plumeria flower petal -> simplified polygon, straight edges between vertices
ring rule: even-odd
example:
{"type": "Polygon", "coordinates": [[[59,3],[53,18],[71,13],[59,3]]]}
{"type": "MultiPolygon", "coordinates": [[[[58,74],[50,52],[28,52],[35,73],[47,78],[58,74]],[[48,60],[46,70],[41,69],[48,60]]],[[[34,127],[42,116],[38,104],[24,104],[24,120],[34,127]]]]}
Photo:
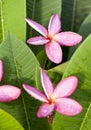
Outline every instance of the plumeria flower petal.
{"type": "Polygon", "coordinates": [[[3,64],[3,63],[0,59],[0,82],[2,79],[4,71],[3,64]]]}
{"type": "Polygon", "coordinates": [[[20,96],[21,92],[21,90],[15,86],[7,85],[2,85],[4,86],[0,86],[0,102],[8,102],[12,101],[16,99],[20,96]]]}
{"type": "Polygon", "coordinates": [[[40,101],[44,102],[40,107],[37,113],[38,118],[47,117],[51,115],[53,110],[55,110],[59,113],[67,116],[73,116],[78,114],[82,111],[82,107],[78,102],[73,99],[69,98],[70,95],[74,92],[77,87],[78,80],[77,79],[75,76],[69,76],[68,78],[64,79],[58,83],[57,87],[54,90],[53,85],[50,79],[47,75],[43,69],[41,71],[41,81],[43,86],[44,94],[35,88],[32,87],[28,85],[23,84],[23,87],[26,91],[27,92],[33,97],[36,99],[40,100],[40,101]]]}
{"type": "Polygon", "coordinates": [[[47,75],[44,70],[41,70],[41,80],[44,91],[48,99],[50,99],[51,94],[52,94],[54,89],[53,86],[52,82],[51,81],[47,75]]]}
{"type": "Polygon", "coordinates": [[[52,15],[52,17],[50,19],[48,29],[49,35],[53,36],[54,35],[60,32],[61,28],[61,23],[60,18],[58,14],[56,14],[52,15]]]}
{"type": "Polygon", "coordinates": [[[27,40],[27,43],[34,45],[42,45],[47,43],[48,42],[50,41],[46,39],[42,36],[35,36],[37,37],[33,37],[27,40]]]}
{"type": "Polygon", "coordinates": [[[59,64],[62,60],[62,51],[59,46],[61,45],[68,46],[72,46],[77,44],[80,43],[81,39],[82,41],[82,36],[76,33],[70,32],[66,31],[68,32],[61,32],[60,34],[61,28],[61,23],[60,18],[58,14],[53,14],[55,15],[52,15],[49,22],[48,31],[47,30],[45,27],[35,21],[32,20],[28,18],[26,18],[26,22],[34,29],[40,33],[42,36],[43,34],[43,37],[39,37],[41,36],[35,38],[31,38],[28,40],[26,41],[30,44],[37,45],[41,45],[45,44],[45,48],[47,56],[51,61],[57,64],[59,64]],[[43,38],[44,36],[44,40],[43,38]]]}
{"type": "Polygon", "coordinates": [[[46,28],[40,24],[35,21],[32,20],[28,18],[25,19],[28,24],[34,29],[44,36],[45,38],[48,33],[46,28]]]}
{"type": "Polygon", "coordinates": [[[46,53],[50,60],[55,63],[57,64],[61,62],[62,60],[62,49],[61,49],[59,44],[57,42],[53,41],[52,42],[45,45],[45,47],[46,53]]]}
{"type": "Polygon", "coordinates": [[[43,103],[40,107],[37,113],[37,117],[41,118],[49,116],[50,114],[54,109],[55,105],[53,104],[51,104],[43,103]]]}
{"type": "Polygon", "coordinates": [[[82,36],[76,33],[68,31],[69,32],[62,32],[55,35],[54,38],[60,45],[68,46],[72,46],[77,44],[80,43],[81,39],[82,41],[82,36]]]}
{"type": "MultiPolygon", "coordinates": [[[[20,96],[21,92],[21,90],[15,86],[9,85],[2,85],[4,86],[0,86],[0,102],[8,102],[12,101],[16,99],[20,96]]],[[[2,60],[0,60],[0,81],[1,81],[3,76],[4,70],[4,66],[2,60]]]]}
{"type": "Polygon", "coordinates": [[[72,95],[72,93],[76,90],[78,82],[78,80],[75,76],[71,76],[69,77],[64,79],[59,82],[55,89],[53,93],[53,96],[56,98],[64,97],[68,97],[68,96],[72,95]]]}
{"type": "Polygon", "coordinates": [[[82,106],[76,101],[72,99],[68,98],[60,98],[58,102],[57,102],[55,106],[55,110],[59,113],[67,116],[74,116],[78,114],[82,111],[82,106]]]}
{"type": "Polygon", "coordinates": [[[26,84],[23,84],[23,88],[33,97],[38,100],[42,101],[43,102],[48,102],[46,96],[41,92],[33,87],[30,86],[26,84]]]}

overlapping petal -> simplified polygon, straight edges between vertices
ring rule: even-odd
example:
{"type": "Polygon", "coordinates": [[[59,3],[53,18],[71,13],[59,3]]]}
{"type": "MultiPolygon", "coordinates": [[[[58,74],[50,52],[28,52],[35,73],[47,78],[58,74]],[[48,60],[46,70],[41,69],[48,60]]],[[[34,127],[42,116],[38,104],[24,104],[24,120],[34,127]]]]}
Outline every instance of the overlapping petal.
{"type": "Polygon", "coordinates": [[[50,99],[51,95],[52,95],[53,91],[54,90],[53,85],[50,79],[47,75],[43,69],[41,71],[41,82],[45,93],[48,99],[50,99]]]}
{"type": "Polygon", "coordinates": [[[43,69],[41,71],[41,80],[45,94],[42,93],[38,90],[28,85],[24,84],[23,83],[23,88],[32,96],[36,99],[40,100],[40,101],[44,102],[40,107],[37,113],[37,115],[39,118],[48,117],[50,114],[51,116],[52,111],[55,110],[59,113],[67,116],[73,116],[78,114],[82,111],[82,107],[78,102],[73,99],[69,98],[70,95],[74,92],[77,87],[78,80],[77,79],[75,76],[71,76],[62,80],[63,81],[60,81],[55,89],[54,90],[53,85],[50,79],[47,75],[43,69]]]}
{"type": "Polygon", "coordinates": [[[71,95],[75,90],[77,87],[78,81],[76,77],[75,76],[72,76],[68,77],[60,81],[56,87],[53,93],[53,97],[57,98],[57,99],[61,97],[67,97],[71,95]]]}
{"type": "Polygon", "coordinates": [[[53,14],[55,15],[52,15],[49,22],[48,31],[47,30],[45,27],[35,21],[32,20],[28,18],[26,18],[26,22],[34,29],[44,36],[44,38],[39,36],[40,37],[30,38],[27,42],[30,44],[37,45],[41,45],[45,44],[46,53],[48,58],[53,62],[57,64],[59,64],[62,60],[62,51],[60,47],[59,47],[60,45],[67,46],[72,46],[77,44],[81,42],[82,38],[82,36],[76,33],[69,31],[59,33],[61,30],[61,22],[60,18],[58,14],[53,14]],[[51,44],[51,43],[55,43],[56,44],[51,44]]]}
{"type": "Polygon", "coordinates": [[[53,16],[52,14],[51,20],[50,18],[48,29],[49,35],[54,35],[60,32],[61,28],[61,23],[60,18],[58,14],[54,14],[53,16]]]}
{"type": "Polygon", "coordinates": [[[60,46],[57,42],[53,41],[50,43],[48,43],[45,45],[46,53],[49,59],[53,62],[57,64],[61,62],[62,60],[62,50],[60,46]]]}
{"type": "Polygon", "coordinates": [[[16,99],[20,96],[21,92],[22,91],[18,88],[14,86],[8,85],[2,85],[4,86],[0,86],[0,102],[8,102],[12,101],[16,99]]]}
{"type": "Polygon", "coordinates": [[[30,86],[26,84],[23,84],[23,87],[26,91],[28,93],[33,97],[38,100],[42,101],[43,102],[48,102],[48,101],[45,95],[41,92],[35,88],[30,86]]]}
{"type": "Polygon", "coordinates": [[[68,98],[60,98],[56,104],[55,109],[58,113],[68,116],[74,116],[78,114],[82,111],[82,107],[79,103],[72,99],[68,98]]]}
{"type": "Polygon", "coordinates": [[[41,45],[45,44],[49,42],[50,41],[46,39],[42,36],[35,36],[37,37],[33,37],[27,40],[27,43],[34,45],[41,45]]]}
{"type": "Polygon", "coordinates": [[[55,105],[53,104],[51,104],[43,103],[40,107],[37,113],[37,117],[41,118],[49,116],[54,109],[55,105]]]}
{"type": "Polygon", "coordinates": [[[34,29],[44,36],[45,38],[48,33],[46,28],[40,24],[35,21],[32,20],[28,18],[25,19],[28,24],[34,29]]]}
{"type": "Polygon", "coordinates": [[[54,38],[60,45],[68,46],[72,46],[77,44],[81,42],[82,38],[82,36],[76,33],[68,31],[69,32],[65,31],[67,32],[62,32],[55,35],[54,38]]]}
{"type": "Polygon", "coordinates": [[[3,64],[3,63],[0,59],[0,82],[2,79],[4,71],[3,64]]]}

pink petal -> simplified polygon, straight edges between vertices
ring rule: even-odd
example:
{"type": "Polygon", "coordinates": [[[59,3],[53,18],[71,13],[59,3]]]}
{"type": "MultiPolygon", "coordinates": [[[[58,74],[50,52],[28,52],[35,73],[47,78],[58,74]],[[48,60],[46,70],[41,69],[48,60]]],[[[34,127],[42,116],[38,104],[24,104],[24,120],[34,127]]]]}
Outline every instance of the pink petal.
{"type": "Polygon", "coordinates": [[[61,98],[59,99],[61,100],[56,103],[55,110],[61,114],[68,116],[73,116],[79,114],[82,110],[82,106],[76,101],[72,99],[68,98],[61,98]]]}
{"type": "Polygon", "coordinates": [[[56,14],[52,15],[52,16],[49,23],[48,29],[49,35],[54,35],[58,33],[59,31],[60,33],[61,27],[61,23],[60,18],[58,14],[56,14]]]}
{"type": "Polygon", "coordinates": [[[54,38],[56,41],[60,43],[60,45],[68,46],[72,46],[80,43],[82,39],[82,36],[76,33],[72,32],[62,32],[54,36],[54,38]]]}
{"type": "Polygon", "coordinates": [[[54,109],[54,104],[51,104],[43,103],[40,107],[37,113],[37,117],[41,118],[49,116],[54,109]]]}
{"type": "Polygon", "coordinates": [[[44,70],[41,70],[41,80],[44,91],[48,99],[50,99],[51,95],[52,95],[53,91],[54,90],[53,85],[50,79],[47,74],[46,74],[44,70]]]}
{"type": "Polygon", "coordinates": [[[46,28],[40,24],[35,21],[32,20],[28,18],[25,19],[26,21],[30,26],[41,34],[46,37],[46,36],[48,33],[46,28]]]}
{"type": "Polygon", "coordinates": [[[62,60],[62,50],[60,46],[57,42],[53,41],[49,43],[48,43],[45,45],[46,53],[49,59],[53,62],[57,64],[59,64],[62,60]]]}
{"type": "Polygon", "coordinates": [[[55,89],[53,93],[53,97],[59,99],[57,98],[64,97],[68,97],[69,96],[76,90],[78,82],[77,78],[75,76],[71,76],[69,77],[68,77],[60,81],[55,89]]]}
{"type": "Polygon", "coordinates": [[[20,96],[21,92],[22,91],[18,88],[14,86],[8,85],[2,85],[4,86],[0,86],[0,102],[8,102],[12,101],[16,99],[20,96]]]}
{"type": "Polygon", "coordinates": [[[41,45],[45,44],[49,42],[50,41],[41,36],[35,36],[37,37],[33,37],[27,40],[27,43],[34,45],[41,45]]]}
{"type": "Polygon", "coordinates": [[[48,101],[45,95],[41,92],[35,88],[30,86],[26,84],[23,84],[23,88],[24,88],[26,92],[36,99],[41,101],[44,102],[48,102],[48,101]]]}
{"type": "Polygon", "coordinates": [[[0,59],[0,82],[2,79],[4,71],[3,63],[0,59]]]}

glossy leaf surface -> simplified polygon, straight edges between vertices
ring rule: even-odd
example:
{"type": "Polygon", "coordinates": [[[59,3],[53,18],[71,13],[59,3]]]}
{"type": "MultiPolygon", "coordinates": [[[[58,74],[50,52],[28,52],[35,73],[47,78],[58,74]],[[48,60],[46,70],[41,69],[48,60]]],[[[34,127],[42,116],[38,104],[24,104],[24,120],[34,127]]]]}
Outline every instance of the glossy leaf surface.
{"type": "Polygon", "coordinates": [[[23,89],[22,84],[25,83],[38,87],[36,81],[35,81],[37,76],[39,76],[39,64],[37,60],[32,52],[28,47],[28,46],[21,41],[16,38],[10,34],[9,33],[5,40],[0,46],[0,59],[2,59],[4,64],[4,76],[1,84],[9,84],[14,85],[18,87],[22,90],[22,93],[20,97],[15,101],[10,102],[12,103],[0,103],[0,107],[11,114],[12,115],[21,123],[24,128],[30,130],[30,129],[37,130],[35,129],[40,129],[40,130],[44,128],[45,125],[45,130],[48,128],[49,129],[50,129],[48,124],[46,120],[41,120],[41,121],[36,117],[36,113],[39,105],[39,102],[34,100],[34,99],[29,96],[23,89]],[[37,74],[36,71],[36,67],[37,69],[37,74]],[[35,123],[36,121],[36,125],[35,127],[35,123]]]}
{"type": "Polygon", "coordinates": [[[68,66],[67,67],[63,76],[63,78],[66,77],[70,76],[68,75],[73,75],[77,76],[77,77],[79,81],[78,88],[75,92],[72,97],[77,100],[81,105],[82,103],[83,109],[82,113],[76,116],[72,117],[68,117],[60,115],[56,113],[55,117],[54,118],[53,126],[53,130],[63,130],[61,129],[68,130],[70,129],[75,130],[79,130],[77,129],[83,130],[87,129],[90,130],[91,126],[90,118],[91,112],[91,81],[91,62],[90,58],[91,52],[91,34],[82,44],[77,50],[74,54],[70,61],[68,66]]]}

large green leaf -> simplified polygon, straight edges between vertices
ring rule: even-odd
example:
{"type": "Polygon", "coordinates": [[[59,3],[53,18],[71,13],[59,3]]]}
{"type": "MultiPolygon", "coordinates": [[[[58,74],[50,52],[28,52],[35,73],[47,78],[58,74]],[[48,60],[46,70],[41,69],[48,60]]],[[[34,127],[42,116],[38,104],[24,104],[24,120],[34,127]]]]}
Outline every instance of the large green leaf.
{"type": "Polygon", "coordinates": [[[77,50],[74,54],[72,58],[69,63],[69,64],[66,69],[63,78],[64,78],[71,75],[76,75],[78,77],[78,81],[79,81],[78,87],[76,91],[73,95],[72,97],[78,101],[78,102],[82,104],[83,108],[83,109],[82,113],[76,116],[72,117],[68,117],[57,114],[55,116],[53,124],[53,130],[70,130],[68,129],[77,130],[90,130],[91,128],[91,97],[91,34],[82,44],[77,50]]]}
{"type": "MultiPolygon", "coordinates": [[[[83,41],[91,32],[91,13],[90,13],[83,22],[81,26],[80,25],[79,34],[81,34],[83,38],[83,41]]],[[[68,55],[69,59],[75,51],[79,46],[80,44],[77,45],[72,47],[70,47],[69,52],[69,57],[68,55]]]]}
{"type": "Polygon", "coordinates": [[[0,130],[24,130],[24,129],[19,123],[16,119],[15,121],[15,118],[14,118],[9,114],[1,109],[0,110],[0,130]]]}
{"type": "Polygon", "coordinates": [[[0,0],[0,16],[1,14],[0,19],[0,43],[3,40],[8,32],[9,31],[10,31],[16,36],[24,41],[26,38],[26,24],[25,20],[26,14],[26,1],[24,0],[18,0],[20,1],[14,0],[0,0]]]}
{"type": "Polygon", "coordinates": [[[84,40],[91,32],[91,13],[90,13],[83,22],[79,30],[79,32],[83,37],[84,40]]]}
{"type": "MultiPolygon", "coordinates": [[[[34,20],[35,20],[41,24],[47,27],[48,25],[49,20],[52,14],[57,13],[60,15],[61,13],[61,0],[27,0],[26,5],[27,3],[27,17],[29,17],[34,20]]],[[[29,38],[31,36],[38,35],[29,25],[27,28],[27,38],[29,38]]],[[[36,47],[31,46],[31,47],[35,54],[37,54],[42,48],[42,46],[36,47]]]]}
{"type": "Polygon", "coordinates": [[[63,30],[70,30],[78,32],[76,31],[78,31],[81,24],[86,17],[91,11],[91,0],[72,0],[66,1],[68,0],[62,0],[62,23],[63,27],[62,25],[63,30]]]}
{"type": "MultiPolygon", "coordinates": [[[[78,32],[78,31],[80,27],[80,26],[88,15],[90,12],[91,14],[91,0],[62,0],[62,11],[61,15],[62,25],[62,31],[71,31],[78,32]]],[[[68,59],[70,59],[74,52],[75,48],[76,48],[78,47],[73,47],[67,48],[69,47],[64,47],[64,57],[67,57],[66,61],[68,59]],[[67,50],[69,51],[67,54],[67,50]]]]}
{"type": "Polygon", "coordinates": [[[0,103],[0,108],[1,108],[8,112],[16,118],[22,125],[25,129],[26,130],[30,130],[30,128],[34,130],[46,130],[51,128],[46,120],[47,119],[38,119],[36,116],[37,110],[39,106],[39,102],[32,98],[24,91],[23,92],[22,83],[26,83],[37,87],[39,90],[39,86],[36,86],[36,84],[35,80],[37,77],[39,73],[39,68],[40,70],[39,64],[37,60],[32,52],[28,46],[21,41],[16,38],[10,34],[9,33],[7,37],[5,40],[0,46],[0,59],[3,59],[5,71],[3,79],[2,84],[7,84],[16,85],[16,86],[21,88],[22,92],[22,93],[19,99],[10,103],[0,103]],[[36,71],[36,67],[37,69],[37,74],[36,71]]]}

